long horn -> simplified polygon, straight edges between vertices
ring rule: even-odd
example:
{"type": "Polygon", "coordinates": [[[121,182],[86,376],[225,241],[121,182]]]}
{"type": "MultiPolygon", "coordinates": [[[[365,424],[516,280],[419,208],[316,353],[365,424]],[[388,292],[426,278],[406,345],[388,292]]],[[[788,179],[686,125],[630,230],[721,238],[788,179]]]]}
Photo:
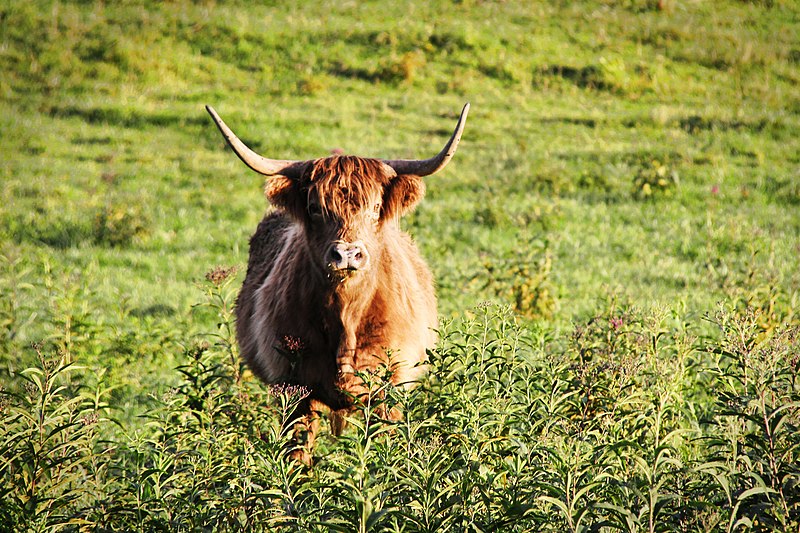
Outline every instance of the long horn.
{"type": "Polygon", "coordinates": [[[463,131],[470,106],[468,102],[463,108],[456,127],[450,139],[438,155],[432,158],[423,160],[384,160],[383,162],[393,168],[397,174],[411,174],[419,176],[426,176],[436,173],[447,165],[455,153],[463,131]]]}
{"type": "Polygon", "coordinates": [[[294,176],[299,173],[301,167],[304,161],[284,160],[269,159],[259,155],[246,146],[232,131],[219,116],[213,107],[206,105],[205,107],[225,139],[235,153],[248,167],[257,172],[267,176],[279,175],[294,176]]]}

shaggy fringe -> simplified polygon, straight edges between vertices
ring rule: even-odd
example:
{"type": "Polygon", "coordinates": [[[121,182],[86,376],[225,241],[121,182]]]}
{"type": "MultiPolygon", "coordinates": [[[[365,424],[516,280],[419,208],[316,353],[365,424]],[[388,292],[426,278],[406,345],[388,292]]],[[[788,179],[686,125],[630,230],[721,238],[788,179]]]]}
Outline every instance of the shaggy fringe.
{"type": "Polygon", "coordinates": [[[302,178],[308,183],[309,191],[316,190],[321,209],[326,213],[335,213],[342,215],[358,212],[380,195],[385,185],[387,185],[393,176],[386,174],[386,167],[382,161],[375,159],[362,158],[355,156],[333,156],[313,161],[302,178]]]}

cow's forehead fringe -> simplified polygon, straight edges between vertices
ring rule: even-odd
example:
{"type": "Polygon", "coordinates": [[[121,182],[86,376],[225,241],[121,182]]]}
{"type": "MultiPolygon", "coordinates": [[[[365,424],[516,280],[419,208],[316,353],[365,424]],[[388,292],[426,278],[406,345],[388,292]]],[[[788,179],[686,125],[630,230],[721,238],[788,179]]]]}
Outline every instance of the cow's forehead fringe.
{"type": "Polygon", "coordinates": [[[309,190],[314,190],[319,199],[320,206],[324,211],[343,214],[356,211],[368,206],[381,195],[383,189],[393,176],[387,175],[386,166],[381,160],[349,156],[333,156],[313,161],[306,171],[304,178],[308,185],[309,190]]]}

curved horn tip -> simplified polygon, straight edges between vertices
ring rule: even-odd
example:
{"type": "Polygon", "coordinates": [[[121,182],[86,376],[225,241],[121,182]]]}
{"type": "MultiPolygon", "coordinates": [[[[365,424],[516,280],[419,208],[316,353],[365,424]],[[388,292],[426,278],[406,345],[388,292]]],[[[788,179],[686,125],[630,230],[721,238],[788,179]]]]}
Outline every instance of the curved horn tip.
{"type": "Polygon", "coordinates": [[[456,126],[457,138],[454,140],[456,144],[460,141],[460,136],[458,132],[463,131],[470,108],[470,104],[468,101],[463,107],[461,112],[456,126]]]}
{"type": "Polygon", "coordinates": [[[444,168],[452,158],[455,153],[461,138],[465,125],[468,112],[471,104],[467,103],[463,107],[457,123],[452,135],[439,154],[431,158],[423,160],[384,160],[384,162],[393,168],[397,174],[414,174],[420,176],[427,176],[435,173],[444,168]]]}
{"type": "Polygon", "coordinates": [[[291,176],[295,175],[301,170],[297,163],[302,163],[301,161],[291,160],[279,160],[266,158],[258,154],[252,150],[236,136],[233,132],[210,105],[205,105],[206,109],[227,143],[234,152],[248,167],[257,172],[267,176],[272,176],[280,174],[291,176]]]}
{"type": "Polygon", "coordinates": [[[463,126],[465,122],[469,112],[470,108],[470,103],[468,102],[463,106],[459,119],[459,124],[463,126]]]}

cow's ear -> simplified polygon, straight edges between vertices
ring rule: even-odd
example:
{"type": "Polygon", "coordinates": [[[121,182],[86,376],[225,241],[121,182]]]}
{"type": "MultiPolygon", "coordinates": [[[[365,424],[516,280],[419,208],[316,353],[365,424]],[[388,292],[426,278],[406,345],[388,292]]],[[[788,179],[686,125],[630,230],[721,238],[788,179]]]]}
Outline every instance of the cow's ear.
{"type": "Polygon", "coordinates": [[[413,209],[422,199],[425,193],[425,183],[421,177],[414,175],[398,175],[389,182],[384,192],[382,214],[382,218],[398,218],[404,215],[413,209]]]}
{"type": "Polygon", "coordinates": [[[265,188],[265,195],[270,203],[293,214],[302,211],[299,187],[297,180],[280,175],[267,177],[265,188]]]}

